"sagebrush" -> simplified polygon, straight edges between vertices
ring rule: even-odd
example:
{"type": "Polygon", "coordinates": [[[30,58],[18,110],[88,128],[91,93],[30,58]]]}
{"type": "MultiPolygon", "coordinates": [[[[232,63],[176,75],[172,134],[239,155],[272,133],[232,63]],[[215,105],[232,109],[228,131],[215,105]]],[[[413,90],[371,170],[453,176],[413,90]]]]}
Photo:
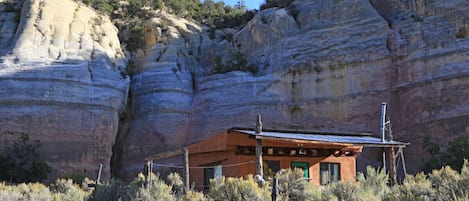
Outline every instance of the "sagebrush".
{"type": "MultiPolygon", "coordinates": [[[[48,200],[61,201],[112,201],[116,200],[125,201],[144,201],[148,200],[159,201],[166,201],[243,200],[271,200],[272,184],[272,178],[261,185],[251,176],[240,178],[223,177],[210,180],[210,189],[207,194],[189,189],[185,189],[181,178],[177,173],[172,173],[166,178],[166,182],[157,175],[152,174],[151,180],[141,173],[129,184],[114,180],[107,184],[98,185],[93,189],[87,188],[87,185],[77,185],[70,179],[58,179],[48,187],[40,183],[34,183],[10,185],[0,182],[0,201],[11,201],[34,200],[44,201],[48,200]]],[[[340,182],[332,183],[326,186],[317,186],[305,181],[302,170],[285,170],[277,173],[278,183],[278,201],[311,200],[327,201],[331,200],[364,201],[384,200],[389,201],[447,201],[469,201],[469,162],[465,160],[460,173],[448,166],[435,170],[429,174],[420,173],[414,176],[409,174],[402,184],[391,187],[388,184],[388,176],[384,171],[368,167],[365,173],[359,173],[355,182],[340,182]]],[[[88,179],[83,179],[84,183],[93,183],[88,179]]]]}

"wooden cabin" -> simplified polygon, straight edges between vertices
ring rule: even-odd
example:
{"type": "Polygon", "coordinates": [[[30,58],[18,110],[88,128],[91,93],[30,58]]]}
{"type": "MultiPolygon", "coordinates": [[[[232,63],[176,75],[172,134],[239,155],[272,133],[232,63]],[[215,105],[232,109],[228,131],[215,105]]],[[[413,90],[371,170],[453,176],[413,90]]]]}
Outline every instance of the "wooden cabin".
{"type": "Polygon", "coordinates": [[[368,133],[347,133],[331,132],[274,130],[265,129],[260,133],[256,133],[255,129],[243,128],[232,128],[209,138],[188,146],[188,160],[190,169],[189,180],[191,186],[195,184],[195,188],[199,190],[208,188],[210,179],[221,176],[230,177],[240,177],[256,173],[256,139],[260,139],[262,143],[262,161],[264,178],[272,176],[281,169],[294,168],[300,168],[304,170],[304,178],[317,185],[323,185],[338,181],[354,181],[356,176],[356,155],[361,152],[364,146],[373,147],[405,147],[406,143],[394,141],[383,141],[379,138],[373,137],[368,133]]]}

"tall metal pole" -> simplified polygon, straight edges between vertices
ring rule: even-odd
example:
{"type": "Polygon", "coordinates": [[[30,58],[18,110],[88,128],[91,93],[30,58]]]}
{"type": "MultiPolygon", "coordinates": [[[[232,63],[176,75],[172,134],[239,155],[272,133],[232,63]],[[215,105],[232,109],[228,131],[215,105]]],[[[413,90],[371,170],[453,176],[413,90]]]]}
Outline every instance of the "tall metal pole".
{"type": "Polygon", "coordinates": [[[189,176],[189,153],[187,148],[184,148],[184,162],[185,174],[184,178],[185,180],[185,191],[186,193],[189,192],[190,187],[189,176]]]}
{"type": "Polygon", "coordinates": [[[263,177],[262,157],[262,136],[261,138],[262,132],[262,126],[261,115],[258,115],[257,117],[256,128],[256,132],[255,130],[256,136],[256,175],[263,177]]]}
{"type": "Polygon", "coordinates": [[[99,166],[97,178],[96,183],[96,185],[100,184],[101,175],[103,164],[101,163],[100,162],[99,166]]]}
{"type": "Polygon", "coordinates": [[[382,102],[381,112],[381,116],[380,129],[382,137],[382,142],[385,142],[386,138],[385,140],[385,131],[386,121],[385,123],[386,119],[386,111],[387,107],[386,102],[382,102]]]}
{"type": "MultiPolygon", "coordinates": [[[[383,168],[386,168],[386,155],[388,155],[389,161],[389,168],[390,184],[394,186],[397,182],[396,171],[396,159],[395,154],[394,147],[391,146],[391,147],[383,149],[383,168]]],[[[382,104],[381,111],[381,123],[380,128],[381,126],[382,141],[383,143],[387,141],[386,137],[386,131],[391,132],[390,125],[390,121],[386,123],[386,115],[387,105],[384,101],[382,104]],[[386,128],[389,123],[389,126],[388,131],[386,128]]],[[[391,141],[392,136],[389,133],[388,137],[389,137],[391,141]]]]}
{"type": "MultiPolygon", "coordinates": [[[[381,111],[381,116],[380,129],[382,137],[382,141],[384,144],[385,140],[385,130],[386,122],[385,124],[386,118],[386,106],[387,108],[386,102],[382,102],[381,111]]],[[[387,150],[383,149],[382,158],[382,168],[385,169],[386,169],[386,151],[387,150]]]]}

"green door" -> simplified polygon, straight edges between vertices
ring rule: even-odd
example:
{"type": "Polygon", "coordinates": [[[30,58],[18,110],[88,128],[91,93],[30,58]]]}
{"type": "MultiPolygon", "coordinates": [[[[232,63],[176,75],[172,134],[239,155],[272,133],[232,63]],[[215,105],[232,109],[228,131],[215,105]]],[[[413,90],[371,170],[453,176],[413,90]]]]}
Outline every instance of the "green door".
{"type": "Polygon", "coordinates": [[[298,168],[302,169],[304,172],[304,178],[309,178],[309,164],[306,162],[292,162],[291,164],[291,168],[293,169],[298,168]]]}

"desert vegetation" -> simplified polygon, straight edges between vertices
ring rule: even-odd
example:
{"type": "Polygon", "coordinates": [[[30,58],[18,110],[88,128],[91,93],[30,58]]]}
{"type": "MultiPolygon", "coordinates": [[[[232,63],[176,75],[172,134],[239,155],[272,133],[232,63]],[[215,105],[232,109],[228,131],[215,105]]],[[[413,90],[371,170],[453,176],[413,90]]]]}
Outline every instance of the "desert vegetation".
{"type": "Polygon", "coordinates": [[[456,137],[452,140],[447,143],[446,148],[443,148],[441,143],[436,142],[431,136],[427,135],[422,139],[423,149],[430,155],[424,161],[423,167],[421,168],[425,173],[429,173],[433,170],[445,166],[449,166],[454,169],[459,170],[462,168],[464,159],[468,159],[469,153],[469,145],[468,138],[463,135],[456,137]]]}
{"type": "Polygon", "coordinates": [[[255,75],[259,70],[256,64],[249,64],[247,59],[245,57],[241,52],[236,52],[232,57],[228,59],[224,64],[221,56],[217,56],[215,59],[215,66],[213,72],[215,74],[221,74],[233,71],[237,71],[250,72],[255,75]]]}
{"type": "Polygon", "coordinates": [[[121,14],[131,17],[145,18],[145,11],[152,10],[163,10],[169,13],[188,19],[192,19],[201,23],[218,28],[222,28],[238,26],[244,23],[254,16],[255,11],[251,11],[247,10],[244,0],[238,0],[235,6],[224,5],[226,4],[222,1],[206,0],[202,2],[199,0],[129,0],[125,1],[115,0],[80,0],[84,3],[114,18],[124,17],[121,14]]]}
{"type": "Polygon", "coordinates": [[[275,7],[286,8],[290,6],[293,2],[295,0],[266,0],[264,4],[262,5],[261,5],[260,9],[262,10],[275,7]]]}
{"type": "Polygon", "coordinates": [[[10,182],[16,183],[27,182],[35,182],[44,180],[48,175],[50,168],[46,162],[41,157],[39,153],[40,141],[30,141],[29,137],[26,133],[21,133],[16,141],[12,143],[7,145],[0,154],[0,180],[10,182]]]}
{"type": "Polygon", "coordinates": [[[115,0],[79,0],[83,3],[94,8],[104,14],[110,16],[115,25],[119,28],[120,32],[119,37],[121,42],[126,49],[132,52],[140,48],[144,47],[143,41],[143,29],[142,25],[144,21],[154,16],[159,11],[163,11],[184,18],[196,21],[208,27],[211,32],[216,29],[239,27],[251,19],[255,14],[256,10],[247,10],[244,0],[241,0],[234,6],[225,5],[223,1],[206,0],[202,2],[198,0],[129,0],[125,1],[115,0]]]}
{"type": "MultiPolygon", "coordinates": [[[[142,174],[138,175],[133,181],[127,184],[113,180],[107,184],[99,184],[91,189],[87,184],[94,182],[86,178],[81,185],[70,179],[59,179],[52,183],[48,187],[40,183],[24,183],[13,185],[0,182],[0,201],[41,200],[49,200],[60,201],[64,200],[93,201],[119,200],[126,201],[148,200],[177,201],[189,201],[208,200],[212,201],[233,200],[256,200],[260,201],[272,199],[272,178],[262,185],[255,181],[251,175],[243,178],[228,178],[222,177],[211,180],[209,191],[204,194],[193,189],[186,192],[181,178],[178,174],[173,173],[164,178],[152,174],[151,179],[142,174]]],[[[416,175],[408,175],[401,185],[388,186],[388,175],[383,171],[368,167],[365,173],[359,173],[355,182],[343,182],[333,183],[326,186],[315,186],[303,179],[303,171],[299,169],[282,171],[276,174],[279,181],[277,199],[281,201],[294,200],[317,200],[321,201],[336,200],[362,201],[376,200],[395,201],[420,200],[437,201],[442,200],[465,201],[469,200],[469,164],[466,159],[460,173],[448,166],[435,170],[429,174],[420,173],[416,175]]]]}

